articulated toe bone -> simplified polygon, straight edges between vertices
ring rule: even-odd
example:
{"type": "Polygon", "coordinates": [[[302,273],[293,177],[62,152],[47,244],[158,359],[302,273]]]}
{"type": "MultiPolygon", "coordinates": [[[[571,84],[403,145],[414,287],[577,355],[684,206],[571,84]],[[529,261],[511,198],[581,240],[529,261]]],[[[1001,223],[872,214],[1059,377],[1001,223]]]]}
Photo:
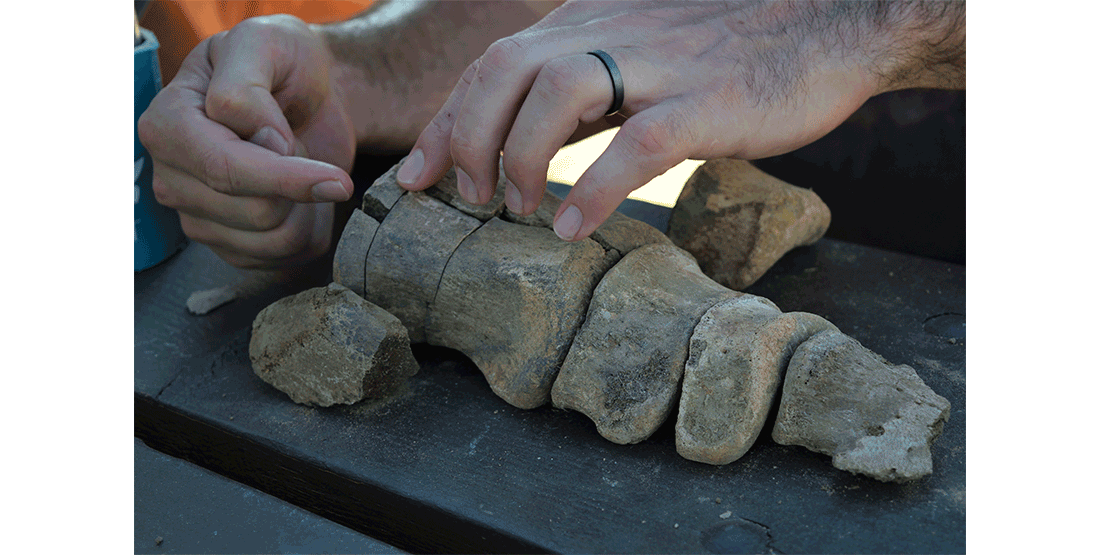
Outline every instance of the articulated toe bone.
{"type": "Polygon", "coordinates": [[[549,229],[519,225],[493,219],[471,234],[455,252],[447,266],[431,309],[427,334],[428,343],[454,348],[466,354],[484,374],[495,393],[509,403],[520,408],[533,408],[549,402],[550,389],[588,306],[592,291],[611,263],[602,247],[593,241],[563,242],[549,229]]]}
{"type": "Polygon", "coordinates": [[[395,317],[338,284],[333,283],[281,299],[260,312],[253,323],[249,352],[254,372],[262,379],[288,395],[294,402],[311,405],[352,404],[366,397],[385,396],[420,369],[412,354],[405,329],[395,317]]]}
{"type": "MultiPolygon", "coordinates": [[[[660,243],[672,245],[671,239],[650,225],[614,211],[589,237],[609,251],[614,251],[620,257],[643,245],[660,243]]],[[[546,190],[539,206],[532,214],[521,216],[507,211],[501,216],[505,220],[525,225],[549,228],[553,227],[553,220],[563,200],[546,190]]]]}
{"type": "Polygon", "coordinates": [[[379,222],[383,221],[396,202],[405,194],[406,190],[399,185],[396,179],[397,172],[407,157],[374,181],[364,194],[361,208],[363,212],[379,222]]]}
{"type": "Polygon", "coordinates": [[[376,233],[366,258],[364,298],[394,314],[408,329],[410,340],[415,343],[425,342],[424,328],[428,319],[429,305],[433,300],[448,261],[463,240],[482,224],[479,220],[460,212],[425,194],[416,192],[403,195],[392,208],[376,233]]]}
{"type": "Polygon", "coordinates": [[[800,445],[812,450],[831,455],[834,467],[886,481],[910,481],[932,473],[931,443],[941,432],[950,412],[950,403],[930,389],[910,366],[890,364],[852,338],[835,331],[827,331],[814,336],[800,346],[792,357],[784,383],[777,419],[772,432],[773,439],[780,444],[800,445]]]}
{"type": "Polygon", "coordinates": [[[501,214],[504,206],[505,179],[502,165],[498,161],[498,182],[491,199],[485,205],[476,205],[466,202],[459,192],[457,184],[457,177],[454,167],[450,168],[440,181],[423,192],[432,196],[462,212],[472,216],[482,221],[486,221],[501,214]]]}
{"type": "Polygon", "coordinates": [[[622,444],[639,442],[650,436],[668,416],[677,397],[692,332],[703,313],[720,300],[741,295],[722,286],[703,275],[690,255],[671,245],[657,244],[640,247],[625,256],[601,280],[594,293],[584,324],[577,334],[552,391],[554,406],[581,411],[594,421],[600,434],[611,441],[622,444]]]}
{"type": "Polygon", "coordinates": [[[783,313],[769,300],[751,294],[718,303],[704,315],[692,334],[689,359],[686,365],[676,427],[676,444],[678,453],[688,459],[716,465],[727,464],[741,457],[754,443],[762,430],[788,363],[796,347],[812,335],[824,330],[836,330],[835,326],[818,316],[806,313],[783,313]]]}
{"type": "Polygon", "coordinates": [[[726,286],[740,290],[754,283],[784,254],[795,247],[814,243],[823,236],[830,222],[830,210],[813,191],[785,183],[759,170],[747,162],[729,159],[710,160],[700,166],[685,185],[671,215],[668,235],[673,242],[694,255],[705,273],[726,286]]]}
{"type": "Polygon", "coordinates": [[[356,208],[352,214],[340,238],[335,251],[333,263],[333,281],[345,286],[360,296],[364,296],[364,271],[368,251],[379,225],[378,221],[356,208]]]}

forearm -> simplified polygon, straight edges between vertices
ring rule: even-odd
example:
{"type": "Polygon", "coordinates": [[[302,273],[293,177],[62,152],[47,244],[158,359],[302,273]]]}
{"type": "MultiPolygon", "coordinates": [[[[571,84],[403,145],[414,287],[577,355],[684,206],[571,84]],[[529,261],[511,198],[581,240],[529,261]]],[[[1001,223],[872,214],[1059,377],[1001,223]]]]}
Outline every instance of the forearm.
{"type": "Polygon", "coordinates": [[[961,0],[875,0],[871,1],[854,1],[795,2],[796,9],[802,10],[811,27],[816,27],[828,46],[842,45],[841,50],[855,51],[866,58],[880,92],[910,88],[965,89],[965,2],[961,0]]]}
{"type": "Polygon", "coordinates": [[[392,1],[380,3],[360,16],[342,23],[315,27],[325,38],[333,54],[336,85],[348,104],[358,144],[380,153],[397,153],[407,151],[444,102],[467,66],[480,56],[493,41],[515,33],[537,22],[556,3],[498,2],[479,1],[459,2],[392,1]]]}

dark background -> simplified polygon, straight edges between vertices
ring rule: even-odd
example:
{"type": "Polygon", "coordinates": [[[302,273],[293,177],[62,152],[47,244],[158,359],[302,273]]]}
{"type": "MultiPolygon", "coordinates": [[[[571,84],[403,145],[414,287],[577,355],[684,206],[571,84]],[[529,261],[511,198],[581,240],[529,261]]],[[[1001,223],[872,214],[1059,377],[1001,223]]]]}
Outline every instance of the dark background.
{"type": "Polygon", "coordinates": [[[827,237],[961,264],[965,264],[965,91],[908,90],[884,94],[874,97],[837,129],[821,139],[792,153],[753,162],[761,169],[792,184],[813,189],[831,209],[832,220],[827,237]]]}

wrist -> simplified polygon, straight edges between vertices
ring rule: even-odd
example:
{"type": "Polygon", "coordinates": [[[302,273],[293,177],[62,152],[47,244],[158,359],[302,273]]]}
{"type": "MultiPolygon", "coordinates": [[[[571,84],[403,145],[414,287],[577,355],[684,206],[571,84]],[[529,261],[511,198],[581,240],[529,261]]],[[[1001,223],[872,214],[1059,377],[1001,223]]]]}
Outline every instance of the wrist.
{"type": "Polygon", "coordinates": [[[916,2],[886,2],[876,6],[876,18],[880,38],[874,55],[875,71],[878,78],[878,93],[913,88],[965,89],[965,2],[952,0],[916,2]]]}

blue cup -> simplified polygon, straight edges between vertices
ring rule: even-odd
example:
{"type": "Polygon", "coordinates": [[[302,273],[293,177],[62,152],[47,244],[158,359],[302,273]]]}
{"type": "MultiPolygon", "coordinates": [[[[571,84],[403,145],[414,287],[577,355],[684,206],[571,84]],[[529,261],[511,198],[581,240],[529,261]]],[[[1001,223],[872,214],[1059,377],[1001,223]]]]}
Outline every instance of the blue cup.
{"type": "Polygon", "coordinates": [[[134,240],[135,271],[141,271],[166,260],[185,246],[186,238],[182,231],[177,212],[156,202],[152,188],[153,167],[149,154],[138,138],[136,122],[161,88],[161,78],[157,56],[159,44],[151,31],[140,29],[142,41],[135,46],[135,155],[134,178],[135,229],[134,240]]]}

